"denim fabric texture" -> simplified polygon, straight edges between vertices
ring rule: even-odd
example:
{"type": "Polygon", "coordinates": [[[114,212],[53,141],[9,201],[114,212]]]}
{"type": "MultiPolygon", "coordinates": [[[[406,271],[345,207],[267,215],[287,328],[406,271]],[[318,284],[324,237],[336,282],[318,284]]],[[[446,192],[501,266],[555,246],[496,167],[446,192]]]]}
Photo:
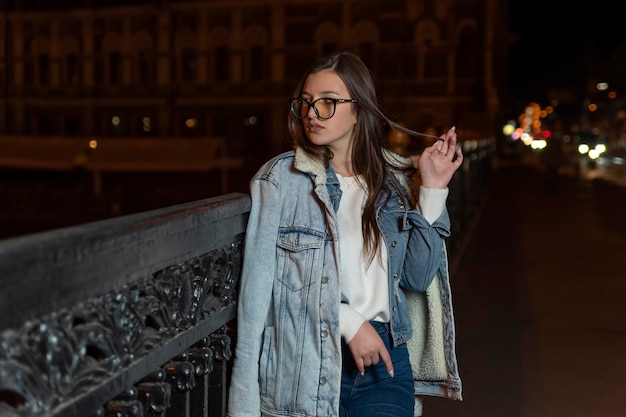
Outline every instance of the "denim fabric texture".
{"type": "MultiPolygon", "coordinates": [[[[339,325],[339,308],[341,297],[336,209],[341,199],[339,182],[331,167],[325,167],[300,149],[274,157],[261,167],[251,181],[252,204],[245,239],[243,267],[239,290],[237,341],[229,394],[228,417],[279,416],[286,417],[337,416],[339,412],[342,353],[339,325]]],[[[401,345],[411,338],[412,330],[404,289],[423,293],[439,271],[446,268],[444,238],[449,235],[449,218],[446,210],[431,226],[410,202],[408,192],[394,192],[390,195],[378,195],[377,219],[388,254],[391,347],[401,345]]],[[[390,177],[387,181],[389,186],[395,179],[390,177]]]]}

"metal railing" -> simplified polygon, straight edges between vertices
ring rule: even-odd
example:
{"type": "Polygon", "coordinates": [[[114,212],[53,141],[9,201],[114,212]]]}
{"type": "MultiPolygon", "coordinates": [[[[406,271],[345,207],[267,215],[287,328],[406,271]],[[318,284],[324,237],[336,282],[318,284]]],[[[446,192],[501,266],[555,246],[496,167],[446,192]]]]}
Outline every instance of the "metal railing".
{"type": "Polygon", "coordinates": [[[455,174],[449,186],[450,191],[447,204],[452,226],[452,235],[448,242],[449,257],[453,266],[461,253],[464,243],[470,239],[471,225],[476,215],[485,192],[494,166],[494,161],[496,154],[495,139],[491,138],[464,141],[461,145],[463,150],[464,160],[462,167],[455,174]]]}
{"type": "Polygon", "coordinates": [[[249,196],[241,194],[228,194],[221,197],[53,231],[0,241],[0,417],[165,416],[225,416],[227,362],[232,353],[226,325],[236,317],[236,286],[240,268],[242,245],[249,208],[249,196]]]}

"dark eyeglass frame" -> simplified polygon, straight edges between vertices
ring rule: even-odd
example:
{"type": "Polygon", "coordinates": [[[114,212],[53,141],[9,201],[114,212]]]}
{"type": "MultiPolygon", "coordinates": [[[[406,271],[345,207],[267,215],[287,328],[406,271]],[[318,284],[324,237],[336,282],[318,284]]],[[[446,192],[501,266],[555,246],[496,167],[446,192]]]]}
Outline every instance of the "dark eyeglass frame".
{"type": "Polygon", "coordinates": [[[296,113],[293,106],[295,102],[301,102],[301,106],[302,105],[306,104],[308,108],[306,114],[308,114],[309,109],[312,107],[317,117],[322,120],[327,120],[333,117],[336,111],[336,107],[337,103],[342,103],[346,102],[351,103],[355,103],[358,101],[355,99],[333,98],[329,97],[322,97],[315,100],[311,102],[303,98],[295,97],[289,99],[291,113],[298,119],[302,119],[306,117],[296,113]],[[314,105],[321,100],[331,101],[333,104],[333,109],[331,115],[328,117],[322,117],[319,113],[318,108],[314,105]]]}

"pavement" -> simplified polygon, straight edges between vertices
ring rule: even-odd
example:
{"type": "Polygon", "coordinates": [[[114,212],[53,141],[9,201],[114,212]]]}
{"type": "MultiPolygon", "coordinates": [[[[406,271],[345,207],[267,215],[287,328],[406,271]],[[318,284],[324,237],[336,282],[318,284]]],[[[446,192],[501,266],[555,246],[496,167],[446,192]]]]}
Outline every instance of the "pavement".
{"type": "Polygon", "coordinates": [[[541,169],[520,163],[496,165],[469,235],[453,268],[451,278],[457,330],[456,349],[463,386],[463,401],[434,398],[425,398],[424,417],[626,417],[626,269],[626,232],[609,227],[595,207],[592,181],[586,177],[559,176],[556,189],[546,187],[541,169]]]}

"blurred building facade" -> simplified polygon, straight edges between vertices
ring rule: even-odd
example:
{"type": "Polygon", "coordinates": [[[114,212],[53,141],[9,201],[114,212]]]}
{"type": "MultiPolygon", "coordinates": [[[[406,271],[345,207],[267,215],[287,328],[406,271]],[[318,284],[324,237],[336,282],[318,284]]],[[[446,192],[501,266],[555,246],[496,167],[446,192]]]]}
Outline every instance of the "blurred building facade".
{"type": "Polygon", "coordinates": [[[270,154],[285,147],[282,137],[287,101],[303,72],[316,57],[337,50],[349,50],[359,54],[375,75],[382,104],[397,120],[414,129],[438,133],[453,124],[468,136],[492,136],[499,108],[498,85],[506,45],[501,0],[241,0],[172,1],[60,0],[54,2],[14,0],[6,2],[0,18],[0,76],[4,99],[0,104],[0,131],[3,135],[90,137],[225,137],[231,152],[246,154],[270,154]]]}

